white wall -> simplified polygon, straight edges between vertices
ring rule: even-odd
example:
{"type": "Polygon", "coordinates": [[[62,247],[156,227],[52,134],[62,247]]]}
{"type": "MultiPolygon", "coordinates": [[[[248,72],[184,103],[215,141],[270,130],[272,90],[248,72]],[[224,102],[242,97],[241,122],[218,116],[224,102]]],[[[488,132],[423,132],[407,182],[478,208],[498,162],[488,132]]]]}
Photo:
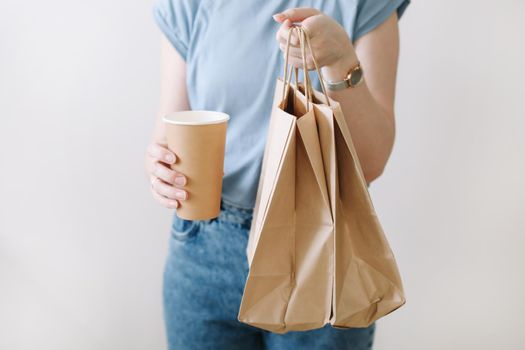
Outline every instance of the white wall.
{"type": "Polygon", "coordinates": [[[525,245],[525,136],[525,67],[525,23],[523,19],[525,5],[523,1],[472,1],[413,1],[401,23],[402,47],[397,96],[397,138],[395,150],[384,176],[373,186],[373,196],[402,272],[407,296],[407,304],[378,325],[378,349],[524,349],[523,314],[525,310],[525,258],[523,252],[525,245]]]}
{"type": "MultiPolygon", "coordinates": [[[[158,94],[158,31],[152,21],[150,2],[112,1],[25,1],[3,0],[0,6],[0,306],[0,349],[161,349],[165,347],[161,305],[161,279],[170,215],[151,201],[142,169],[142,156],[152,126],[158,94]]],[[[524,267],[525,191],[524,137],[525,127],[525,78],[524,3],[520,1],[413,1],[401,22],[402,43],[397,96],[397,146],[383,177],[374,184],[371,192],[401,269],[407,295],[407,305],[378,322],[377,349],[518,349],[524,340],[520,315],[525,309],[524,267]]]]}

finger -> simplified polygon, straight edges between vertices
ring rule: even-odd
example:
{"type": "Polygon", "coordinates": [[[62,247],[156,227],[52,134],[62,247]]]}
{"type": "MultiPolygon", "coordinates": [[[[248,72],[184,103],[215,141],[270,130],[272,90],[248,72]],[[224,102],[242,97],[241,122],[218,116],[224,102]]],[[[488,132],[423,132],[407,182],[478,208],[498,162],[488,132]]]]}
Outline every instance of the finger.
{"type": "Polygon", "coordinates": [[[174,153],[170,151],[163,145],[156,143],[152,143],[148,148],[148,154],[159,161],[169,164],[171,164],[175,163],[176,159],[176,157],[174,153]]]}
{"type": "Polygon", "coordinates": [[[187,191],[180,189],[168,184],[157,178],[152,181],[152,188],[159,194],[169,199],[174,200],[185,200],[189,197],[187,191]]]}
{"type": "Polygon", "coordinates": [[[275,14],[272,16],[275,21],[279,23],[283,23],[283,21],[285,21],[287,19],[286,16],[281,13],[277,13],[279,14],[275,14]]]}
{"type": "MultiPolygon", "coordinates": [[[[289,59],[292,60],[301,60],[302,63],[302,61],[303,54],[301,49],[299,48],[292,48],[291,46],[289,53],[289,59]]],[[[306,52],[306,56],[307,66],[309,67],[313,67],[313,60],[311,55],[309,51],[306,52]]],[[[279,45],[284,57],[286,54],[286,47],[282,45],[279,45]]]]}
{"type": "Polygon", "coordinates": [[[179,204],[180,203],[176,200],[172,200],[160,195],[153,189],[151,189],[151,192],[155,200],[161,204],[161,205],[170,209],[173,209],[178,208],[179,204]]]}
{"type": "MultiPolygon", "coordinates": [[[[287,44],[289,35],[289,32],[293,26],[292,27],[292,22],[288,20],[286,20],[281,26],[276,35],[276,38],[279,43],[287,44]]],[[[293,32],[290,38],[290,44],[293,46],[298,46],[299,44],[299,39],[296,33],[294,32],[293,32]]]]}
{"type": "MultiPolygon", "coordinates": [[[[304,69],[303,66],[304,66],[303,62],[302,57],[290,57],[289,60],[289,64],[296,68],[304,69]]],[[[307,58],[306,69],[309,70],[313,70],[315,67],[312,60],[308,59],[307,58]]]]}
{"type": "Polygon", "coordinates": [[[289,21],[286,21],[280,25],[278,30],[276,33],[276,40],[280,41],[283,36],[284,36],[283,33],[286,32],[286,34],[289,27],[289,21]]]}
{"type": "Polygon", "coordinates": [[[162,163],[156,162],[153,167],[152,175],[160,179],[169,184],[175,185],[182,186],[186,185],[187,181],[185,176],[181,173],[173,170],[168,167],[162,163]]]}
{"type": "MultiPolygon", "coordinates": [[[[299,43],[299,39],[295,33],[292,33],[291,37],[290,38],[290,48],[300,48],[299,43]]],[[[279,36],[277,39],[279,45],[283,45],[284,48],[286,48],[288,41],[288,35],[287,33],[283,35],[285,36],[279,36]]]]}
{"type": "MultiPolygon", "coordinates": [[[[301,48],[292,46],[290,46],[289,53],[291,57],[302,57],[302,53],[301,48]]],[[[280,43],[280,50],[284,53],[286,53],[286,44],[280,43]]]]}
{"type": "Polygon", "coordinates": [[[291,22],[300,22],[309,17],[320,14],[322,12],[314,8],[292,8],[280,13],[273,16],[277,20],[283,21],[288,18],[291,22]]]}
{"type": "Polygon", "coordinates": [[[302,59],[293,58],[289,58],[289,64],[295,68],[299,68],[302,69],[303,67],[303,63],[302,59]]]}

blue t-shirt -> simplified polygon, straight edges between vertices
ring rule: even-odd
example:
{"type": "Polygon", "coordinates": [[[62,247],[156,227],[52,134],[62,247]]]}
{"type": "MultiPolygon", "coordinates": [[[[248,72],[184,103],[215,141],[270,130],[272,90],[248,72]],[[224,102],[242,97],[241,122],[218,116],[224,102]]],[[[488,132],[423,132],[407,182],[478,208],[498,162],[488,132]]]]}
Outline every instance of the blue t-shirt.
{"type": "MultiPolygon", "coordinates": [[[[372,30],[384,21],[395,11],[401,16],[411,0],[157,0],[153,9],[155,19],[161,30],[181,56],[185,59],[187,68],[187,90],[191,109],[221,111],[230,115],[227,131],[226,150],[222,197],[227,202],[246,208],[254,207],[271,110],[276,80],[282,74],[284,62],[274,35],[280,26],[271,16],[289,8],[302,7],[314,7],[332,17],[343,26],[353,41],[372,30]]],[[[320,91],[319,83],[315,74],[311,74],[313,85],[320,91]]]]}

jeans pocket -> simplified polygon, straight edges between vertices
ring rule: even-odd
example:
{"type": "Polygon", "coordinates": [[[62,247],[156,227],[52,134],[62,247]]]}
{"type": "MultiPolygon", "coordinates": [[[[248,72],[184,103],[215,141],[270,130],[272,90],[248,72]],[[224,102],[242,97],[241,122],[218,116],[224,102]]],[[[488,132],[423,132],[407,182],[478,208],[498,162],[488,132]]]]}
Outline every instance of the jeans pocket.
{"type": "Polygon", "coordinates": [[[178,217],[175,213],[173,220],[171,230],[171,237],[176,240],[182,242],[187,241],[193,237],[197,235],[199,228],[199,221],[195,220],[189,220],[178,217]]]}

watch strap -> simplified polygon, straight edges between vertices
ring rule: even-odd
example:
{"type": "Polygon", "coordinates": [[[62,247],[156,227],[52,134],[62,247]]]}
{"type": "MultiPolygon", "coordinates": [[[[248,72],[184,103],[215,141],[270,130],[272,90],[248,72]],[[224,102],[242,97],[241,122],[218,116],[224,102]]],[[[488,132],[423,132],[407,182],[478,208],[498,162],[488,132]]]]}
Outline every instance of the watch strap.
{"type": "Polygon", "coordinates": [[[340,81],[325,81],[326,85],[329,90],[336,91],[347,89],[347,88],[352,87],[352,88],[357,86],[362,82],[363,78],[362,74],[362,69],[360,65],[360,61],[355,66],[351,68],[346,78],[340,81]],[[357,70],[361,70],[360,74],[361,74],[360,80],[355,84],[352,84],[352,74],[357,70]]]}

